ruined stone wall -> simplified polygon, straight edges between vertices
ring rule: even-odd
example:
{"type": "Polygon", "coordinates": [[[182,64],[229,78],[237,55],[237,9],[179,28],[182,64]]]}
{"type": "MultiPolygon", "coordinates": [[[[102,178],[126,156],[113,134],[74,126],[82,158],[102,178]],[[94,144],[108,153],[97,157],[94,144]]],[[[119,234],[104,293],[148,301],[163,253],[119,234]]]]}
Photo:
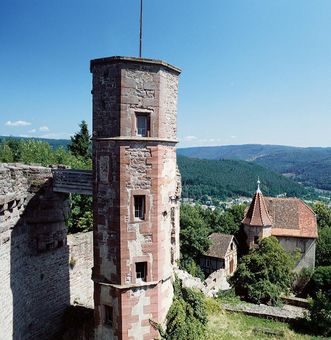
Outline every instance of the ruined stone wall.
{"type": "Polygon", "coordinates": [[[51,183],[51,169],[33,166],[14,165],[1,165],[0,170],[0,280],[1,284],[0,295],[1,312],[0,317],[0,339],[46,339],[57,331],[60,326],[62,314],[70,302],[68,262],[68,248],[66,244],[66,235],[65,216],[68,208],[67,195],[52,192],[51,183]]]}
{"type": "Polygon", "coordinates": [[[92,278],[93,256],[93,231],[90,232],[71,234],[67,236],[67,242],[69,249],[69,269],[70,291],[70,305],[82,305],[86,307],[93,308],[94,304],[93,299],[93,283],[92,278]]]}
{"type": "Polygon", "coordinates": [[[61,329],[63,311],[71,304],[78,304],[93,308],[93,283],[91,276],[93,261],[93,238],[92,232],[67,235],[67,229],[65,225],[65,217],[68,213],[68,195],[52,192],[52,172],[50,168],[17,164],[0,164],[0,171],[0,302],[1,306],[0,321],[0,340],[21,339],[46,339],[61,329]]]}

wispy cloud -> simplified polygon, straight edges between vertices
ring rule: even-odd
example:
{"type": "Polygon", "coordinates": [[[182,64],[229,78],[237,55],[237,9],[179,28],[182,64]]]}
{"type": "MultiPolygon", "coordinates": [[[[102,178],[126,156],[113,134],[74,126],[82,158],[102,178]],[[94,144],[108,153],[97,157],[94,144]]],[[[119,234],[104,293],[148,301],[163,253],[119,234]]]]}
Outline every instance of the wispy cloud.
{"type": "Polygon", "coordinates": [[[190,136],[186,136],[181,139],[184,141],[193,141],[199,139],[195,136],[189,135],[190,136]]]}
{"type": "Polygon", "coordinates": [[[70,139],[68,138],[74,134],[64,133],[47,133],[49,134],[44,134],[38,137],[40,137],[40,138],[57,139],[70,139]]]}
{"type": "Polygon", "coordinates": [[[31,123],[27,121],[22,120],[12,121],[11,122],[10,120],[5,123],[6,126],[27,126],[31,125],[31,123]]]}
{"type": "Polygon", "coordinates": [[[37,130],[35,128],[28,131],[30,133],[36,133],[37,130]]]}
{"type": "Polygon", "coordinates": [[[49,131],[49,128],[46,126],[41,126],[40,128],[39,126],[39,131],[45,131],[43,132],[49,131]]]}

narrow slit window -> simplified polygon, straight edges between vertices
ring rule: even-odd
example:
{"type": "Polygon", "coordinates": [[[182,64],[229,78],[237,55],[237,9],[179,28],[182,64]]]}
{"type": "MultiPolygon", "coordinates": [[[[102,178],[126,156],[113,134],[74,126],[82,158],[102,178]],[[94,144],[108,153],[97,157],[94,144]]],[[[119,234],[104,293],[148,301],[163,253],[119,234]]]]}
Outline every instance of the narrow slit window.
{"type": "Polygon", "coordinates": [[[259,238],[260,237],[256,236],[254,238],[254,244],[258,244],[259,242],[259,238]]]}
{"type": "Polygon", "coordinates": [[[134,215],[135,219],[144,220],[145,220],[145,196],[143,195],[138,195],[134,196],[134,215]]]}
{"type": "Polygon", "coordinates": [[[136,116],[136,123],[137,135],[143,137],[149,137],[150,135],[150,119],[149,114],[139,113],[137,113],[136,116]]]}
{"type": "Polygon", "coordinates": [[[104,313],[105,311],[104,316],[105,316],[104,323],[112,327],[113,327],[113,308],[112,306],[104,305],[104,313]]]}
{"type": "Polygon", "coordinates": [[[141,280],[145,282],[147,281],[147,262],[137,262],[136,265],[136,278],[141,280]]]}

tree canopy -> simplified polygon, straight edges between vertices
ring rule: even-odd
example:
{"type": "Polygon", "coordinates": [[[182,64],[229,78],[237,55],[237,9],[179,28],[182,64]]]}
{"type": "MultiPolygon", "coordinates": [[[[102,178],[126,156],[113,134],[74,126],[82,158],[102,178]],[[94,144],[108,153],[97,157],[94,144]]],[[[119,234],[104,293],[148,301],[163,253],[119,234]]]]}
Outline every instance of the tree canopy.
{"type": "Polygon", "coordinates": [[[85,158],[83,159],[87,159],[91,158],[91,144],[90,137],[87,124],[84,120],[79,124],[80,130],[72,137],[71,138],[71,142],[68,146],[69,151],[75,156],[79,156],[85,158]]]}
{"type": "Polygon", "coordinates": [[[288,293],[292,285],[294,279],[294,275],[292,271],[295,263],[295,259],[283,249],[275,237],[269,237],[261,240],[258,248],[252,251],[247,255],[243,257],[235,273],[229,280],[230,284],[234,287],[237,293],[246,299],[255,303],[260,303],[277,304],[282,293],[288,293]]]}

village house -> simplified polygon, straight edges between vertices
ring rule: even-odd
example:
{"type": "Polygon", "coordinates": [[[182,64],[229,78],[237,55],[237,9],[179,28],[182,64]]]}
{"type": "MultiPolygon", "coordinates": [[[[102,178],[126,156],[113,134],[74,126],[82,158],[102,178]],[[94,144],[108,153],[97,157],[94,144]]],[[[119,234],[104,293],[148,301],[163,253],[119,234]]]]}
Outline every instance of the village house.
{"type": "Polygon", "coordinates": [[[206,277],[207,277],[214,272],[222,269],[223,275],[228,276],[234,273],[236,269],[237,265],[237,243],[233,235],[224,234],[220,233],[212,233],[209,237],[211,244],[207,252],[201,257],[199,262],[200,266],[206,277]]]}
{"type": "Polygon", "coordinates": [[[280,198],[264,197],[260,189],[260,183],[258,180],[258,187],[256,192],[242,222],[247,239],[247,246],[251,249],[257,247],[260,239],[271,236],[275,236],[286,251],[291,252],[300,251],[301,256],[296,266],[297,271],[303,268],[315,266],[315,260],[316,240],[318,236],[316,216],[312,209],[301,200],[297,198],[280,198]]]}

